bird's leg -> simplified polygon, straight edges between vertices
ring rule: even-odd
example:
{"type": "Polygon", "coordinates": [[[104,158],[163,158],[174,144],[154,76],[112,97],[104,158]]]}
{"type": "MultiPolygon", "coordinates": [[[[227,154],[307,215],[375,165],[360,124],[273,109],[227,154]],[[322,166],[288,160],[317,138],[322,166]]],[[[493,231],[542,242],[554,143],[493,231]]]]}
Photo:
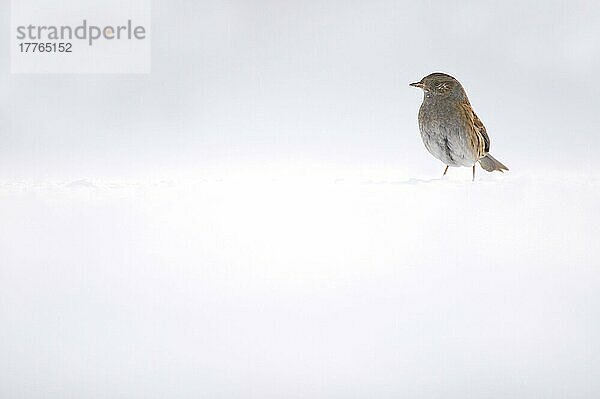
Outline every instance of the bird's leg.
{"type": "Polygon", "coordinates": [[[449,168],[449,166],[445,166],[447,167],[445,169],[442,177],[444,177],[446,174],[449,168]]]}
{"type": "Polygon", "coordinates": [[[472,174],[472,181],[476,180],[475,179],[475,165],[473,165],[472,174]]]}

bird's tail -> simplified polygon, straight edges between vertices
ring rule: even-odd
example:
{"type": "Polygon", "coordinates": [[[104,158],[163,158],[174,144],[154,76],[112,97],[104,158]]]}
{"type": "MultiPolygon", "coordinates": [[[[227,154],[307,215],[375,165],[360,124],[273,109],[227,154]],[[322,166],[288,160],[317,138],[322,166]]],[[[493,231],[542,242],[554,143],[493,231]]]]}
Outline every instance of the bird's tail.
{"type": "Polygon", "coordinates": [[[480,163],[483,169],[489,172],[495,171],[499,171],[503,173],[506,169],[506,171],[510,170],[504,165],[489,154],[487,154],[487,155],[479,160],[480,163]]]}

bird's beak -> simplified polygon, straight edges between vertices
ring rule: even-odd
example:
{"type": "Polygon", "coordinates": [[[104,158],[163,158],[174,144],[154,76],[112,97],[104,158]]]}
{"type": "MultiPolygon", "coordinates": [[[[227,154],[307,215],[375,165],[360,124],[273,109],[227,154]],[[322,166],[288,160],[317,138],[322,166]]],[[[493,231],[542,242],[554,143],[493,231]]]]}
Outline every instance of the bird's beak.
{"type": "Polygon", "coordinates": [[[411,83],[409,86],[420,88],[423,88],[423,83],[419,82],[415,82],[417,83],[411,83]]]}

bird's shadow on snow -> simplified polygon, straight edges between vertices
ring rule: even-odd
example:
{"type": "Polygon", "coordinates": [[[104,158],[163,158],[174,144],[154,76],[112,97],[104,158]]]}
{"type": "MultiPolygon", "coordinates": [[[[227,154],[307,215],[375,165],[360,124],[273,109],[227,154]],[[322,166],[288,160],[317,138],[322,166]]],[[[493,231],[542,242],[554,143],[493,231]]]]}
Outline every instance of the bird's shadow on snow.
{"type": "Polygon", "coordinates": [[[372,180],[361,182],[365,185],[398,185],[405,186],[428,185],[453,185],[476,184],[487,184],[500,181],[492,177],[488,177],[476,178],[474,182],[470,179],[466,179],[462,180],[458,178],[453,178],[441,177],[439,178],[422,179],[420,178],[411,178],[404,180],[377,180],[379,181],[372,180]]]}

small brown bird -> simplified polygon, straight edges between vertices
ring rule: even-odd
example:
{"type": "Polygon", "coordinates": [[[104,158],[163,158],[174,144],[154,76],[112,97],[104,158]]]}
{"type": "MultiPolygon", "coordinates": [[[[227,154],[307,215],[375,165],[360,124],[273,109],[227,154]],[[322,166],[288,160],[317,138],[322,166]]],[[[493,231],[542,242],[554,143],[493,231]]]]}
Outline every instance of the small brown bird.
{"type": "Polygon", "coordinates": [[[455,167],[473,167],[473,181],[475,177],[475,166],[478,161],[486,171],[491,172],[496,170],[501,172],[508,171],[508,168],[489,154],[490,140],[483,124],[473,110],[464,89],[458,80],[444,73],[432,73],[418,82],[409,85],[424,90],[424,99],[419,111],[418,120],[421,135],[426,148],[432,155],[446,164],[443,176],[445,176],[450,166],[455,167]]]}

